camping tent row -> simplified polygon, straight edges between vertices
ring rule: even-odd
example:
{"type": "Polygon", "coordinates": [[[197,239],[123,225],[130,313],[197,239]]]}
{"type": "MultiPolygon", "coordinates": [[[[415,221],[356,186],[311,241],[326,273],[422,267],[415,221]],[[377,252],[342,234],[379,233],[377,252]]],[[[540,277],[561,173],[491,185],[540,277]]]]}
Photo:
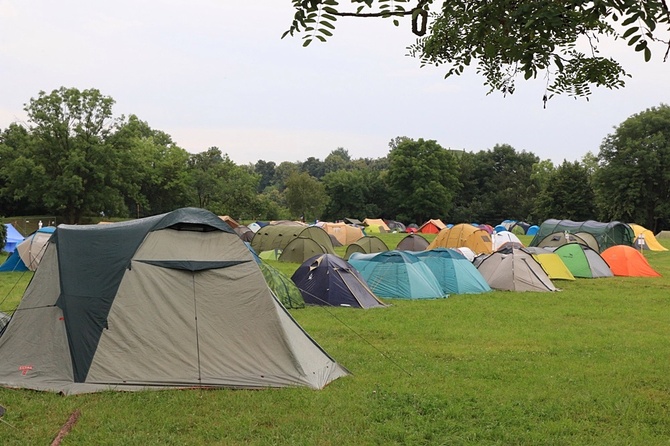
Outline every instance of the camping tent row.
{"type": "Polygon", "coordinates": [[[50,239],[39,267],[0,338],[0,386],[60,392],[67,394],[101,391],[204,387],[259,388],[291,386],[305,386],[317,389],[348,373],[305,333],[273,295],[250,251],[230,227],[214,214],[201,209],[185,208],[165,214],[127,222],[88,226],[60,225],[50,239]],[[90,248],[105,247],[104,254],[90,248]]]}
{"type": "Polygon", "coordinates": [[[447,297],[450,293],[457,294],[480,293],[491,290],[471,262],[456,250],[448,249],[437,249],[432,251],[414,252],[394,250],[371,254],[353,253],[348,262],[359,272],[371,290],[379,297],[413,299],[436,298],[447,297]]]}

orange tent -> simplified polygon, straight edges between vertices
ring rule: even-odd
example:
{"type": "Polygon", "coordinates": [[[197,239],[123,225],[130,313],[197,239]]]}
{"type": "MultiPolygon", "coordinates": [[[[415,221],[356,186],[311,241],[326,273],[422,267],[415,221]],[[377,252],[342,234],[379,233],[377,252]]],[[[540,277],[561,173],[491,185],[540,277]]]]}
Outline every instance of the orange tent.
{"type": "Polygon", "coordinates": [[[456,225],[451,228],[446,228],[442,229],[428,247],[428,250],[439,247],[448,248],[454,248],[467,247],[477,254],[488,254],[492,253],[492,241],[489,233],[470,224],[465,223],[456,225]]]}
{"type": "Polygon", "coordinates": [[[421,226],[420,226],[417,232],[424,233],[438,234],[438,233],[447,226],[439,219],[431,219],[427,221],[421,226]]]}
{"type": "Polygon", "coordinates": [[[642,254],[633,247],[625,245],[614,245],[602,252],[601,256],[608,264],[614,276],[654,277],[662,276],[652,268],[642,254]]]}

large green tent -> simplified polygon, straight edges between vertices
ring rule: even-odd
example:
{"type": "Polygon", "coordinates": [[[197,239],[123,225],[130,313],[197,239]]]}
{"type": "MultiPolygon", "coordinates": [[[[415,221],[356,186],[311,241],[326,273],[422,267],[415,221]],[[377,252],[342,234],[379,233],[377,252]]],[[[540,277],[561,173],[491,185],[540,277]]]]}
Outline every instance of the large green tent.
{"type": "Polygon", "coordinates": [[[574,277],[581,278],[613,277],[613,274],[606,261],[596,251],[589,247],[578,243],[570,243],[557,248],[554,252],[562,259],[564,264],[570,271],[574,277]]]}
{"type": "Polygon", "coordinates": [[[260,260],[259,265],[268,285],[275,295],[286,308],[294,309],[299,308],[304,308],[305,302],[299,289],[291,279],[280,271],[267,263],[260,260]]]}
{"type": "Polygon", "coordinates": [[[630,226],[625,223],[617,221],[613,221],[606,223],[589,220],[581,222],[566,220],[549,219],[543,222],[540,227],[529,246],[539,246],[540,242],[549,235],[555,233],[560,232],[572,234],[587,233],[592,235],[596,240],[598,244],[598,251],[601,252],[611,246],[622,244],[632,246],[635,238],[634,233],[630,226]]]}
{"type": "Polygon", "coordinates": [[[202,209],[188,208],[133,221],[104,225],[60,225],[50,240],[43,258],[20,303],[0,338],[0,385],[58,392],[67,394],[113,390],[131,390],[202,387],[261,388],[291,386],[305,386],[318,389],[348,372],[325,353],[302,329],[272,294],[252,254],[231,228],[214,214],[202,209]]]}

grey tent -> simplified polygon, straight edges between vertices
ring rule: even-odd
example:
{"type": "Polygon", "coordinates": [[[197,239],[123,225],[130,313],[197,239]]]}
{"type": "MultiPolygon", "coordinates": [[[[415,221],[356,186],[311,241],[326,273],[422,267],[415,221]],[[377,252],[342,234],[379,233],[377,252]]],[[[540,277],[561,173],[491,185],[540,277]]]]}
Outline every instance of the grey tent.
{"type": "Polygon", "coordinates": [[[504,251],[497,251],[484,257],[478,264],[477,268],[491,288],[499,290],[518,291],[556,291],[555,287],[540,264],[535,260],[531,254],[521,249],[511,248],[504,251]]]}
{"type": "Polygon", "coordinates": [[[420,235],[416,234],[409,234],[401,240],[396,246],[396,250],[415,251],[422,251],[426,250],[429,245],[429,243],[425,238],[420,235]]]}
{"type": "Polygon", "coordinates": [[[291,386],[305,386],[318,389],[348,372],[325,353],[297,324],[273,295],[252,255],[237,235],[216,215],[201,209],[186,208],[164,214],[122,223],[84,226],[60,225],[51,239],[43,258],[18,307],[0,339],[0,385],[73,394],[109,390],[131,390],[202,387],[261,388],[291,386]]]}
{"type": "Polygon", "coordinates": [[[389,251],[388,246],[379,238],[375,236],[365,236],[348,246],[344,257],[347,261],[353,253],[358,253],[369,254],[389,251]]]}

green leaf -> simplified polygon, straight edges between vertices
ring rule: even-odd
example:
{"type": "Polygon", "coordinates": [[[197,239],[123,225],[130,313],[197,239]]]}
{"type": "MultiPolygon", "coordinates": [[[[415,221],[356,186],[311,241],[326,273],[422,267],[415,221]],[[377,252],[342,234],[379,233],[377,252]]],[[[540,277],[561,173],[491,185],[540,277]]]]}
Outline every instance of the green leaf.
{"type": "Polygon", "coordinates": [[[633,15],[629,17],[625,20],[622,22],[622,26],[627,26],[633,23],[637,20],[639,16],[637,14],[633,14],[633,15]]]}
{"type": "Polygon", "coordinates": [[[645,62],[649,62],[651,59],[651,55],[652,57],[651,50],[648,48],[650,47],[645,47],[644,50],[644,56],[645,62]]]}
{"type": "Polygon", "coordinates": [[[622,36],[623,39],[625,39],[639,30],[639,28],[640,27],[636,26],[627,29],[622,36]]]}
{"type": "Polygon", "coordinates": [[[631,46],[640,39],[641,36],[639,35],[635,35],[629,40],[628,45],[629,46],[631,46]]]}
{"type": "Polygon", "coordinates": [[[303,47],[307,47],[312,41],[312,39],[305,39],[303,42],[303,47]]]}
{"type": "Polygon", "coordinates": [[[329,37],[332,37],[333,34],[328,30],[324,28],[320,28],[319,31],[320,32],[323,34],[324,34],[329,37]]]}

